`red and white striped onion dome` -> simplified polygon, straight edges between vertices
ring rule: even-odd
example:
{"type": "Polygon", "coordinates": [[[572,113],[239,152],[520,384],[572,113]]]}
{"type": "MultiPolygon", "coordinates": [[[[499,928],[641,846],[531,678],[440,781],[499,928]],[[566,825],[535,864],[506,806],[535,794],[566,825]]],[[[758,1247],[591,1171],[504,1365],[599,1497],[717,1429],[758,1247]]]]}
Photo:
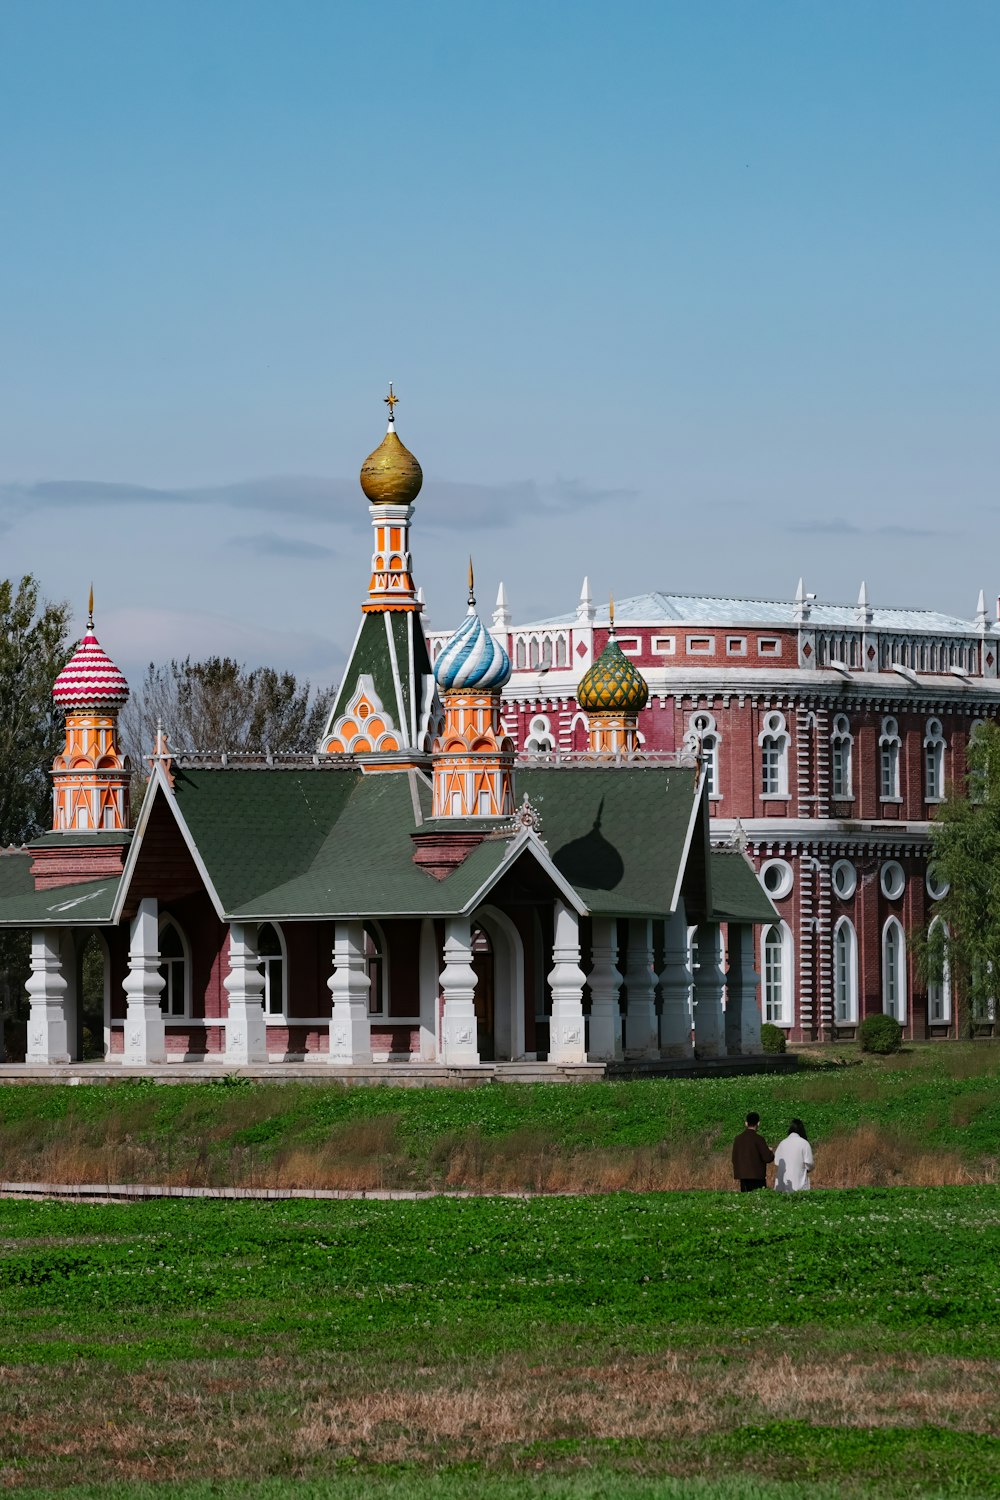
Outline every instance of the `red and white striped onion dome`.
{"type": "Polygon", "coordinates": [[[93,631],[93,624],[90,620],[85,634],[69,662],[56,679],[52,692],[54,702],[67,709],[81,707],[117,707],[125,703],[129,695],[129,687],[125,676],[104,651],[93,631]]]}

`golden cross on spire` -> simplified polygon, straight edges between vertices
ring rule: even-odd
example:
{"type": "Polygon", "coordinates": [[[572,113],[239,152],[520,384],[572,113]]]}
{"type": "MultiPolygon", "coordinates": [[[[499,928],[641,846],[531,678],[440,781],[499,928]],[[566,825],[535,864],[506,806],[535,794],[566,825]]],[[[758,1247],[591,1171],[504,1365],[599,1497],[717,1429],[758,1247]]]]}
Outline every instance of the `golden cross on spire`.
{"type": "Polygon", "coordinates": [[[389,408],[389,419],[390,423],[394,422],[394,407],[400,399],[393,394],[393,384],[390,380],[389,387],[389,393],[387,397],[383,398],[385,403],[389,408]]]}

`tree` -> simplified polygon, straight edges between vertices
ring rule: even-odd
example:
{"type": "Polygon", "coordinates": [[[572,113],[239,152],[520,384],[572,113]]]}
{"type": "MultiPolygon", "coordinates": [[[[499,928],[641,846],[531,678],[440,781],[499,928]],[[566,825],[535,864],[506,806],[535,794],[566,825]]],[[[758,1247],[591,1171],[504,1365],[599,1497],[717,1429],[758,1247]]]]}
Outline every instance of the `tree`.
{"type": "MultiPolygon", "coordinates": [[[[0,580],[0,847],[19,845],[51,826],[52,787],[49,773],[54,757],[63,746],[64,720],[51,699],[53,682],[70,657],[69,606],[41,600],[37,581],[28,574],[16,584],[10,580],[0,580]]],[[[0,1015],[24,1007],[24,983],[29,970],[27,934],[2,930],[0,934],[0,1015]]]]}
{"type": "Polygon", "coordinates": [[[51,764],[64,742],[64,718],[51,699],[53,683],[72,653],[68,637],[69,607],[65,603],[55,604],[40,599],[37,581],[27,574],[16,587],[11,580],[0,580],[0,846],[23,843],[51,826],[51,764]]]}
{"type": "Polygon", "coordinates": [[[935,915],[942,918],[915,943],[921,973],[929,981],[940,982],[947,971],[955,995],[961,998],[965,1020],[992,1017],[1000,972],[1000,726],[989,721],[975,728],[967,748],[965,785],[951,790],[931,827],[931,870],[937,888],[946,890],[936,903],[935,915]]]}
{"type": "Polygon", "coordinates": [[[189,658],[158,667],[151,663],[140,686],[125,707],[122,716],[123,742],[135,765],[140,767],[153,746],[159,721],[167,733],[171,749],[179,753],[191,752],[276,753],[313,751],[324,728],[334,690],[313,690],[308,680],[300,683],[295,674],[266,667],[249,668],[229,658],[212,657],[195,663],[189,658]]]}

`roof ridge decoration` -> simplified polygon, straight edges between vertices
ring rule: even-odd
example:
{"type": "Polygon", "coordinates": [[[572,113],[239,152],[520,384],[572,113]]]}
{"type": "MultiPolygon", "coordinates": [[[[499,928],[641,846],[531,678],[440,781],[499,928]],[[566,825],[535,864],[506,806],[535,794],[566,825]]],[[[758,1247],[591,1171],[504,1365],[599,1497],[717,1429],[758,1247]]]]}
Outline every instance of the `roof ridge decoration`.
{"type": "Polygon", "coordinates": [[[528,831],[540,837],[542,826],[541,814],[530,800],[527,792],[525,792],[510,821],[504,825],[500,832],[507,837],[515,837],[523,832],[528,831]]]}

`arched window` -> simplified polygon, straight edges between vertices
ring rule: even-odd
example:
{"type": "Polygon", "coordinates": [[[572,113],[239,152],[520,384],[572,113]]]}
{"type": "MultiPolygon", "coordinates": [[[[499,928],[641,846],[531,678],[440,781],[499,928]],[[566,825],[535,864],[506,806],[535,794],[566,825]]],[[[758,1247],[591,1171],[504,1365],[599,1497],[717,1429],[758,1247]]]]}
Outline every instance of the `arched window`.
{"type": "Polygon", "coordinates": [[[515,646],[515,667],[518,669],[524,669],[526,665],[526,647],[524,639],[517,639],[515,646]]]}
{"type": "MultiPolygon", "coordinates": [[[[950,970],[946,952],[941,952],[942,963],[940,977],[929,980],[927,990],[927,1019],[930,1024],[942,1024],[950,1022],[952,1010],[952,990],[950,970]]],[[[936,916],[929,927],[929,946],[933,952],[947,936],[948,930],[942,918],[936,916]]]]}
{"type": "Polygon", "coordinates": [[[546,636],[542,638],[541,649],[541,666],[551,669],[553,658],[553,642],[551,636],[546,636]]]}
{"type": "Polygon", "coordinates": [[[537,637],[531,637],[529,643],[529,664],[531,668],[537,668],[540,663],[540,658],[539,641],[537,637]]]}
{"type": "Polygon", "coordinates": [[[886,922],[883,933],[882,974],[882,996],[884,1013],[893,1017],[903,1025],[906,1020],[907,988],[905,939],[901,925],[894,917],[886,922]]]}
{"type": "Polygon", "coordinates": [[[834,1018],[837,1025],[851,1025],[857,1022],[857,943],[855,929],[849,919],[841,918],[836,925],[834,933],[834,1018]]]}
{"type": "Polygon", "coordinates": [[[705,710],[693,713],[689,721],[689,733],[696,742],[705,779],[707,796],[711,798],[721,797],[719,777],[719,748],[720,740],[714,716],[705,710]]]}
{"type": "Polygon", "coordinates": [[[564,668],[569,665],[568,644],[567,637],[563,634],[559,634],[556,638],[556,643],[555,664],[557,668],[564,668]]]}
{"type": "Polygon", "coordinates": [[[930,718],[927,723],[924,742],[925,800],[929,802],[942,801],[944,794],[944,765],[945,743],[941,721],[936,718],[930,718]]]}
{"type": "Polygon", "coordinates": [[[761,939],[763,999],[763,1020],[778,1025],[791,1025],[793,1018],[792,992],[793,974],[793,958],[791,933],[786,924],[782,923],[765,928],[761,939]]]}
{"type": "Polygon", "coordinates": [[[551,753],[555,747],[555,742],[551,729],[550,721],[547,716],[540,714],[533,717],[530,722],[528,735],[525,742],[525,752],[538,754],[551,753]]]}
{"type": "Polygon", "coordinates": [[[831,738],[831,775],[832,795],[835,800],[846,800],[853,798],[852,738],[848,716],[842,714],[835,716],[831,738]]]}
{"type": "Polygon", "coordinates": [[[384,1016],[387,1012],[387,965],[384,936],[377,923],[365,923],[365,950],[367,970],[369,981],[369,1014],[375,1016],[384,1016]]]}
{"type": "Polygon", "coordinates": [[[287,967],[283,936],[280,929],[271,923],[265,923],[258,928],[257,947],[259,958],[258,967],[264,978],[263,1007],[265,1016],[284,1016],[286,1011],[286,995],[287,967]]]}
{"type": "Polygon", "coordinates": [[[159,925],[159,952],[160,958],[159,973],[165,982],[160,997],[161,1010],[168,1019],[186,1018],[190,1013],[190,956],[187,942],[180,928],[170,916],[162,916],[159,925]]]}
{"type": "Polygon", "coordinates": [[[763,795],[788,795],[788,773],[787,766],[789,738],[784,715],[775,711],[767,714],[764,719],[764,727],[757,740],[761,748],[761,789],[763,795]]]}
{"type": "Polygon", "coordinates": [[[884,800],[898,800],[900,796],[900,756],[901,744],[897,720],[893,717],[888,716],[882,719],[882,730],[879,741],[880,751],[880,797],[884,800]]]}

